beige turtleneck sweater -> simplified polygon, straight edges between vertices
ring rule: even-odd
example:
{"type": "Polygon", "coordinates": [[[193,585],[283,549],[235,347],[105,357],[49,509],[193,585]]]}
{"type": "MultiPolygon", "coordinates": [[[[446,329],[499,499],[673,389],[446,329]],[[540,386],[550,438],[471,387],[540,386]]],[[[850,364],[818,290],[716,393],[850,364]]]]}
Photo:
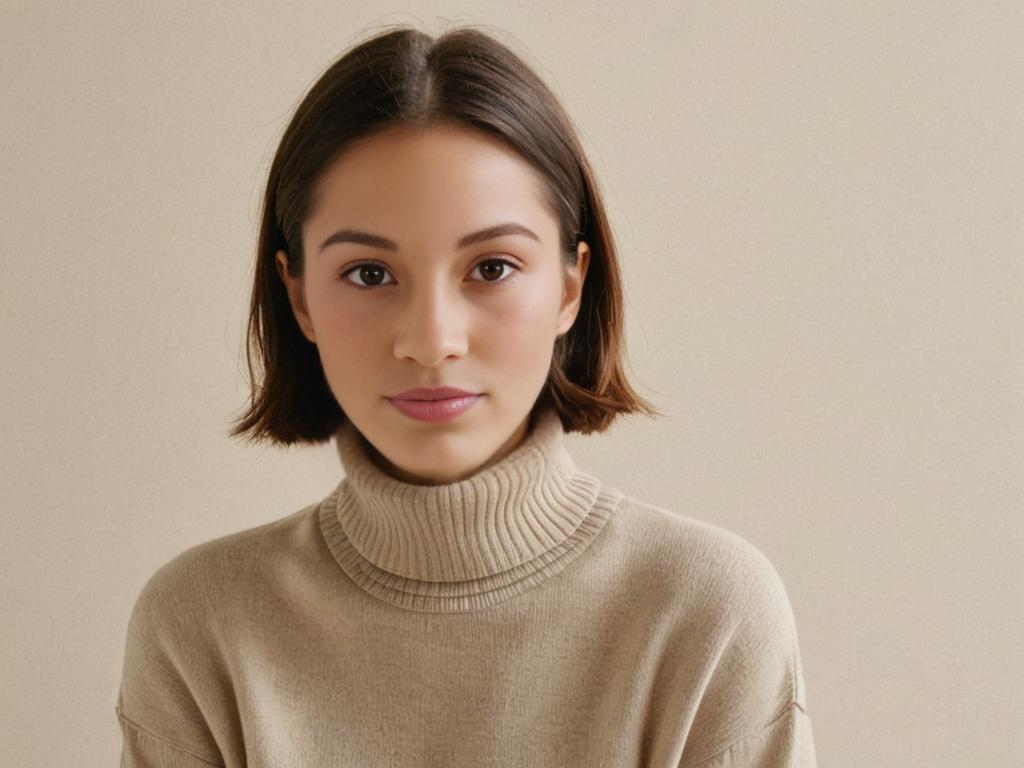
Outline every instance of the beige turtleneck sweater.
{"type": "Polygon", "coordinates": [[[577,468],[566,448],[561,423],[554,410],[545,410],[523,443],[498,462],[459,482],[435,486],[404,483],[382,472],[367,454],[363,437],[347,422],[335,435],[345,477],[326,498],[276,521],[196,545],[163,564],[142,587],[129,620],[121,685],[115,709],[123,734],[121,766],[304,768],[316,766],[504,766],[606,768],[766,768],[816,765],[794,617],[783,583],[766,556],[737,534],[630,498],[577,468]]]}

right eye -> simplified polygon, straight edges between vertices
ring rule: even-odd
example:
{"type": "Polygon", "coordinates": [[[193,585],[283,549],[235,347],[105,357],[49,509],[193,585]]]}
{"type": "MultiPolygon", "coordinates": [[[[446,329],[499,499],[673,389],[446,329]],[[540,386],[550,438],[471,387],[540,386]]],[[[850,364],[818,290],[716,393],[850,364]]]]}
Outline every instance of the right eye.
{"type": "MultiPolygon", "coordinates": [[[[372,275],[376,273],[386,273],[386,271],[381,265],[371,262],[364,262],[352,266],[343,271],[338,277],[344,280],[346,276],[353,273],[368,274],[372,275]]],[[[350,285],[364,291],[387,283],[373,283],[369,285],[364,284],[362,285],[346,280],[350,285]]]]}

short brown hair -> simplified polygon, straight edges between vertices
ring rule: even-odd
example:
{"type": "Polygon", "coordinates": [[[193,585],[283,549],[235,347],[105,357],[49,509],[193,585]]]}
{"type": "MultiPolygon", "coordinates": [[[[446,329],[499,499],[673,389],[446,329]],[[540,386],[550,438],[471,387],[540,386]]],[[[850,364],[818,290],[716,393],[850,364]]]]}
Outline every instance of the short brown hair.
{"type": "Polygon", "coordinates": [[[353,47],[329,66],[300,103],[282,137],[268,174],[258,241],[246,345],[251,394],[246,412],[234,422],[229,435],[281,444],[327,442],[346,418],[328,385],[316,346],[304,336],[293,314],[285,286],[276,270],[275,253],[283,248],[288,254],[288,274],[301,277],[304,261],[300,226],[312,210],[317,184],[326,168],[351,142],[382,129],[400,125],[420,128],[443,124],[470,127],[497,136],[541,173],[549,206],[559,222],[563,261],[575,265],[578,243],[584,239],[592,250],[578,314],[570,330],[556,339],[548,380],[532,411],[550,404],[557,408],[566,431],[603,432],[618,414],[641,412],[653,417],[663,415],[633,390],[623,371],[624,347],[622,285],[614,241],[593,174],[569,116],[541,79],[507,46],[475,27],[452,28],[436,38],[406,25],[391,26],[353,47]]]}

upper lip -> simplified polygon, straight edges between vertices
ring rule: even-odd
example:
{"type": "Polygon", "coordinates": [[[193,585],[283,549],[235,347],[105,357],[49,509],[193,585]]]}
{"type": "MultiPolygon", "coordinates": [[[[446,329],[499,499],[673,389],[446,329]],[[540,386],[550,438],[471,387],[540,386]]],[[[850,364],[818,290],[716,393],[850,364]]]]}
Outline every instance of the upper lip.
{"type": "Polygon", "coordinates": [[[474,396],[479,393],[470,392],[456,388],[448,387],[440,387],[436,388],[415,388],[407,390],[391,396],[390,399],[416,400],[437,400],[454,398],[459,397],[474,396]]]}

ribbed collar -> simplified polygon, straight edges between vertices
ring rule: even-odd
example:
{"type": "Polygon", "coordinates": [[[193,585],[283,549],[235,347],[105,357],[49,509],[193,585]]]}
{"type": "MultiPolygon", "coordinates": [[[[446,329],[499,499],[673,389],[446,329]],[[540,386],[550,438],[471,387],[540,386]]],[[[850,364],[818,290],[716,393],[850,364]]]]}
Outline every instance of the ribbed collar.
{"type": "Polygon", "coordinates": [[[395,605],[421,611],[462,611],[485,607],[519,593],[561,570],[587,546],[604,524],[621,494],[610,490],[604,493],[597,478],[579,470],[565,446],[563,426],[556,411],[551,406],[539,412],[527,437],[503,459],[458,482],[436,485],[405,483],[384,472],[371,460],[363,437],[348,420],[336,433],[336,446],[346,477],[320,506],[320,521],[325,539],[339,564],[362,588],[395,605]]]}

